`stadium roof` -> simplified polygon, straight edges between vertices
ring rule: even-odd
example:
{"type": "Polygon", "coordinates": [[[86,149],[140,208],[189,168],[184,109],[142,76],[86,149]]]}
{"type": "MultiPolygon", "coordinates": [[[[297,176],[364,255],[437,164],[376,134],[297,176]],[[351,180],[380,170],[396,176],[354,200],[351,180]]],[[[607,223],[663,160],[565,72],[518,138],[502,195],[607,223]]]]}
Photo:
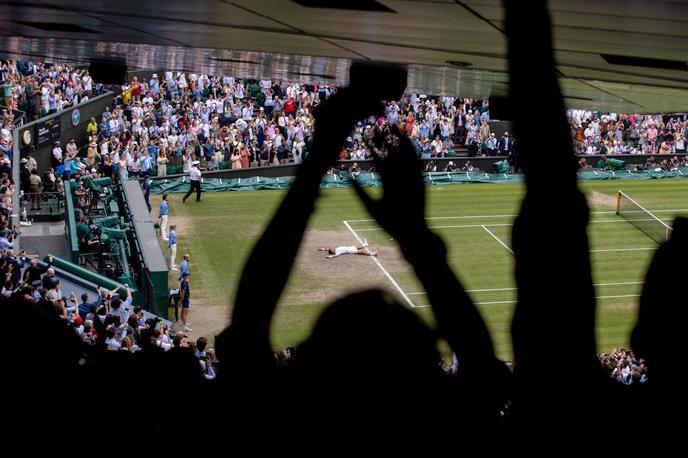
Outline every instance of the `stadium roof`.
{"type": "MultiPolygon", "coordinates": [[[[117,54],[126,56],[130,68],[182,70],[219,75],[319,81],[346,84],[349,65],[354,58],[409,64],[409,89],[423,93],[482,97],[505,94],[508,80],[503,14],[500,0],[198,0],[121,0],[110,2],[88,0],[0,1],[0,56],[86,65],[92,56],[117,54]],[[334,4],[346,5],[347,9],[320,7],[334,4]]],[[[569,106],[624,112],[688,112],[688,2],[676,0],[550,0],[549,5],[554,26],[554,44],[561,85],[569,106]]],[[[537,94],[533,94],[533,108],[537,109],[537,94]]]]}

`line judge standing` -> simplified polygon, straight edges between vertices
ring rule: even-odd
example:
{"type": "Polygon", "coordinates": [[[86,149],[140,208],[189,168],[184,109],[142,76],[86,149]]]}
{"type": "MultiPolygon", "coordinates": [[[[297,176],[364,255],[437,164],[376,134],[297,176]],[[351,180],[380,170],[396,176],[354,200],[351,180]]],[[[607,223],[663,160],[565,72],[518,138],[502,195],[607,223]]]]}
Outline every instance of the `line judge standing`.
{"type": "Polygon", "coordinates": [[[190,187],[188,191],[185,195],[183,199],[183,203],[185,203],[186,199],[190,196],[195,188],[196,192],[196,202],[200,201],[201,193],[201,172],[197,166],[201,163],[196,160],[192,162],[192,167],[190,171],[190,187]]]}

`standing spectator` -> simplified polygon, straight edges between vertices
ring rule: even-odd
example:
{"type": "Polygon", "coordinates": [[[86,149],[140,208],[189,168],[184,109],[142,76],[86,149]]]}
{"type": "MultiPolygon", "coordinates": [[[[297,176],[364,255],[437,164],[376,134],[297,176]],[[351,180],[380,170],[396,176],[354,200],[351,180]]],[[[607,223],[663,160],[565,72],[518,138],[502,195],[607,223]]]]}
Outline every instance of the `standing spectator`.
{"type": "Polygon", "coordinates": [[[168,218],[169,212],[168,195],[169,194],[165,193],[162,195],[162,199],[159,212],[161,238],[166,241],[168,240],[166,232],[168,218]]]}
{"type": "Polygon", "coordinates": [[[67,157],[71,159],[73,159],[77,156],[79,147],[76,144],[76,140],[72,137],[68,142],[65,149],[67,157]]]}
{"type": "Polygon", "coordinates": [[[89,315],[95,316],[96,310],[102,305],[103,299],[102,293],[100,289],[101,288],[97,288],[98,296],[96,300],[92,302],[89,302],[89,297],[88,293],[83,293],[81,296],[81,302],[78,306],[78,313],[84,320],[88,319],[89,315]]]}
{"type": "Polygon", "coordinates": [[[514,141],[510,136],[508,131],[505,131],[504,134],[500,140],[498,147],[500,156],[509,156],[513,147],[514,141]]]}
{"type": "Polygon", "coordinates": [[[91,117],[87,126],[87,133],[89,137],[97,135],[98,131],[98,125],[94,117],[91,117]]]}
{"type": "Polygon", "coordinates": [[[244,145],[241,150],[240,154],[241,160],[241,168],[249,168],[249,156],[248,146],[244,145]]]}
{"type": "Polygon", "coordinates": [[[131,94],[134,100],[136,101],[140,101],[141,90],[141,86],[136,76],[134,76],[133,79],[131,86],[131,94]]]}
{"type": "Polygon", "coordinates": [[[30,188],[32,198],[31,201],[32,203],[31,210],[40,210],[40,206],[42,186],[42,181],[36,169],[33,169],[29,178],[30,188]]]}
{"type": "Polygon", "coordinates": [[[152,160],[147,151],[143,149],[143,154],[139,158],[139,169],[141,174],[145,177],[151,176],[150,175],[152,167],[152,160]]]}
{"type": "Polygon", "coordinates": [[[176,225],[172,224],[170,227],[170,233],[168,242],[169,250],[170,262],[169,267],[170,271],[175,271],[179,269],[175,265],[177,246],[176,225]]]}
{"type": "Polygon", "coordinates": [[[240,148],[241,144],[240,144],[236,146],[230,157],[230,159],[232,163],[232,169],[241,169],[242,165],[241,156],[239,148],[240,148]]]}
{"type": "Polygon", "coordinates": [[[196,190],[196,202],[200,201],[201,195],[201,173],[198,167],[200,162],[196,160],[197,161],[193,161],[192,166],[190,173],[190,187],[189,189],[183,198],[183,203],[185,203],[186,199],[191,195],[194,190],[196,190]]]}
{"type": "Polygon", "coordinates": [[[14,85],[12,81],[8,79],[3,86],[4,94],[3,92],[5,102],[5,106],[9,109],[13,109],[13,93],[14,85]]]}
{"type": "Polygon", "coordinates": [[[157,176],[163,177],[167,175],[167,164],[169,161],[167,155],[167,150],[161,150],[157,157],[157,176]]]}
{"type": "Polygon", "coordinates": [[[679,134],[676,139],[675,144],[675,152],[678,154],[685,154],[686,152],[686,140],[683,136],[679,134]]]}
{"type": "Polygon", "coordinates": [[[180,288],[180,300],[182,304],[182,319],[183,327],[184,331],[191,332],[192,330],[188,321],[188,316],[190,304],[190,291],[189,287],[188,274],[182,276],[180,288]]]}
{"type": "Polygon", "coordinates": [[[52,150],[52,164],[54,169],[57,169],[61,164],[62,166],[63,158],[63,152],[59,141],[56,141],[52,150]]]}

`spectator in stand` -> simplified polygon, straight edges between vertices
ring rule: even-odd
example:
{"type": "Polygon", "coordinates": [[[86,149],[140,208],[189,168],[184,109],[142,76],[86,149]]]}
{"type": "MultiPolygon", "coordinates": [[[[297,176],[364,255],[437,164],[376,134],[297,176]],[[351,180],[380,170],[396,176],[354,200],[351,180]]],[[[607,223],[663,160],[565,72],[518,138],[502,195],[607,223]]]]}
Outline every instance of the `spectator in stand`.
{"type": "Polygon", "coordinates": [[[54,169],[56,169],[60,166],[62,165],[63,159],[63,152],[60,146],[60,142],[55,140],[54,145],[54,146],[52,150],[52,165],[54,169]]]}
{"type": "Polygon", "coordinates": [[[31,210],[40,210],[41,194],[43,189],[42,182],[37,170],[33,169],[29,178],[30,189],[31,195],[31,210]]]}
{"type": "Polygon", "coordinates": [[[167,176],[167,165],[169,161],[168,156],[168,151],[162,151],[158,155],[156,160],[157,166],[157,176],[162,177],[167,176]]]}
{"type": "Polygon", "coordinates": [[[502,137],[499,141],[498,148],[500,156],[508,156],[513,148],[514,142],[513,138],[511,138],[509,132],[505,131],[502,137]]]}
{"type": "Polygon", "coordinates": [[[239,148],[240,147],[242,146],[240,142],[235,148],[232,153],[230,157],[230,159],[232,163],[232,169],[238,169],[242,168],[241,156],[239,148]]]}
{"type": "Polygon", "coordinates": [[[361,172],[361,170],[357,162],[354,162],[349,168],[348,172],[351,174],[354,179],[358,178],[361,172]]]}

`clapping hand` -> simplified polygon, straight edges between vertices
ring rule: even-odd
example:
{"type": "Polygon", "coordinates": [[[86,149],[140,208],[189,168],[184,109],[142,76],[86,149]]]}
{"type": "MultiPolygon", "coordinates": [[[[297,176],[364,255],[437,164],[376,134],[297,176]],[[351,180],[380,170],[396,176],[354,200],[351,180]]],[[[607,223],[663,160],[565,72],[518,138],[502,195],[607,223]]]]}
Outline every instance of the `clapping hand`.
{"type": "Polygon", "coordinates": [[[384,186],[382,199],[374,200],[353,180],[352,185],[370,213],[386,231],[401,242],[413,238],[414,234],[427,229],[425,221],[425,189],[420,166],[415,149],[405,134],[401,133],[396,127],[391,126],[391,135],[382,138],[382,134],[377,134],[374,140],[375,145],[369,145],[373,151],[387,152],[386,157],[382,158],[379,152],[374,152],[374,160],[384,186]]]}

